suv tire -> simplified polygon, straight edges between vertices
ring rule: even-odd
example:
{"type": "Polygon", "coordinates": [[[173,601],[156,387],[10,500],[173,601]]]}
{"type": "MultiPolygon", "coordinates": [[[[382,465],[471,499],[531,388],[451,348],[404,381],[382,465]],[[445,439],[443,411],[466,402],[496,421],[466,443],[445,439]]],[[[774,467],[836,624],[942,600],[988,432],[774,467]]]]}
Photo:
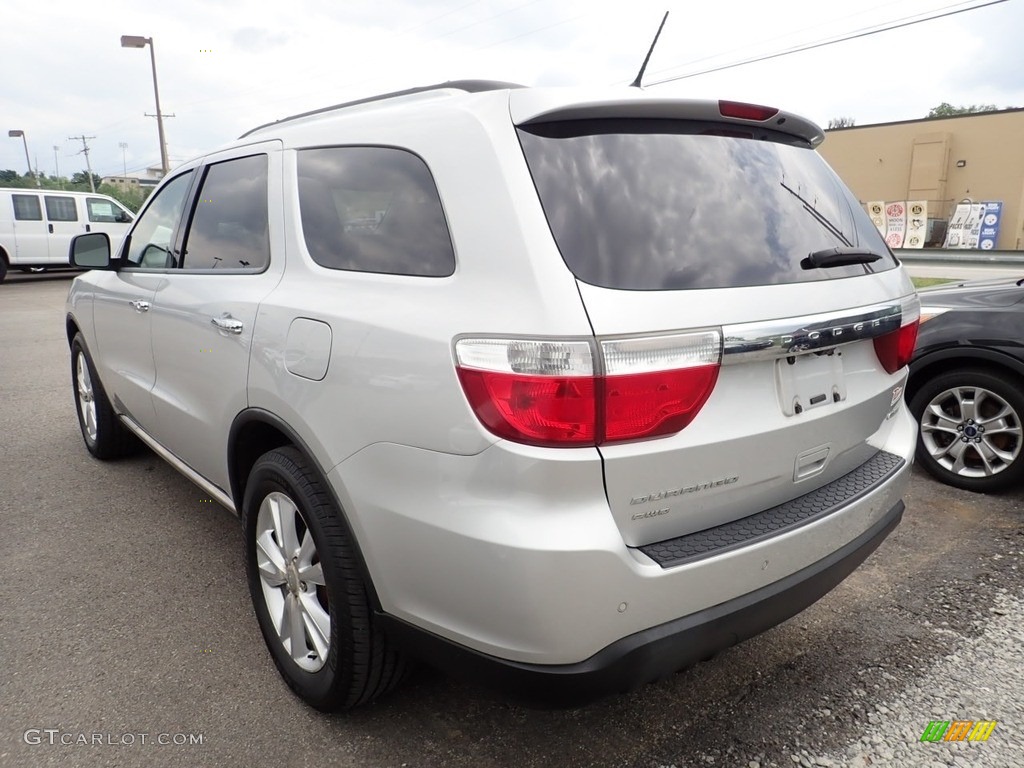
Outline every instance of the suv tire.
{"type": "Polygon", "coordinates": [[[72,380],[76,403],[76,411],[83,439],[88,450],[96,458],[106,460],[121,457],[135,452],[139,446],[138,440],[119,420],[113,409],[97,374],[81,333],[77,333],[73,339],[71,349],[71,366],[72,380]]]}
{"type": "Polygon", "coordinates": [[[948,372],[929,380],[913,397],[909,408],[920,425],[916,459],[935,478],[954,487],[980,492],[1001,491],[1024,480],[1024,397],[1019,380],[1001,371],[966,368],[948,372]]]}
{"type": "Polygon", "coordinates": [[[292,446],[269,451],[256,461],[248,478],[244,501],[245,557],[251,595],[261,631],[278,670],[295,693],[312,706],[323,711],[346,709],[369,702],[395,687],[405,676],[407,665],[374,622],[369,593],[345,525],[337,508],[311,464],[292,446]]]}

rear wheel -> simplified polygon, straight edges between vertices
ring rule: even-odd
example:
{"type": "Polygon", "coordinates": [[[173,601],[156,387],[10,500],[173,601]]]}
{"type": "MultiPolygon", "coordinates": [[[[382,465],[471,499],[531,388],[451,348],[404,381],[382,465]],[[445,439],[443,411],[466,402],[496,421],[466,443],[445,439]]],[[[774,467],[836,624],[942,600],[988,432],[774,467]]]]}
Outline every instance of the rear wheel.
{"type": "Polygon", "coordinates": [[[137,439],[127,430],[116,416],[97,375],[81,334],[77,333],[72,342],[72,380],[76,403],[76,410],[84,442],[92,455],[100,459],[112,459],[134,452],[139,446],[137,439]]]}
{"type": "Polygon", "coordinates": [[[1003,490],[1024,480],[1024,396],[1021,392],[1021,381],[1005,372],[968,368],[942,374],[927,382],[915,395],[911,403],[911,410],[919,422],[917,460],[931,474],[944,483],[967,490],[985,492],[1003,490]]]}
{"type": "Polygon", "coordinates": [[[267,452],[255,464],[248,479],[244,503],[247,572],[251,595],[261,631],[277,668],[291,689],[313,707],[327,711],[345,709],[369,702],[396,686],[405,677],[406,663],[374,624],[369,595],[350,539],[339,512],[309,462],[296,448],[286,447],[267,452]]]}

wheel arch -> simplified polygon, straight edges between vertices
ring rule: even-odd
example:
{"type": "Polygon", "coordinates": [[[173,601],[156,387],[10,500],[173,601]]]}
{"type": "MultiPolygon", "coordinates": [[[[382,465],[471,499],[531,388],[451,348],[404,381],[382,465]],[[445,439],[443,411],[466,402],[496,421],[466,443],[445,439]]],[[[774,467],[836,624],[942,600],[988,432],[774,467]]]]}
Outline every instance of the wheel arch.
{"type": "Polygon", "coordinates": [[[76,319],[69,313],[66,317],[66,335],[69,346],[71,345],[76,335],[82,331],[76,319]]]}
{"type": "Polygon", "coordinates": [[[962,346],[938,350],[924,355],[912,363],[907,388],[906,398],[909,403],[925,383],[936,376],[967,366],[996,371],[1006,371],[1024,380],[1024,363],[1009,355],[992,349],[962,346]]]}
{"type": "Polygon", "coordinates": [[[314,469],[324,489],[340,512],[341,520],[354,550],[373,610],[381,612],[381,605],[369,570],[345,508],[327,478],[327,473],[307,444],[289,424],[272,412],[258,408],[248,408],[237,415],[231,425],[228,442],[228,464],[230,488],[238,516],[242,519],[246,482],[253,466],[260,456],[276,448],[291,446],[298,450],[314,469]]]}

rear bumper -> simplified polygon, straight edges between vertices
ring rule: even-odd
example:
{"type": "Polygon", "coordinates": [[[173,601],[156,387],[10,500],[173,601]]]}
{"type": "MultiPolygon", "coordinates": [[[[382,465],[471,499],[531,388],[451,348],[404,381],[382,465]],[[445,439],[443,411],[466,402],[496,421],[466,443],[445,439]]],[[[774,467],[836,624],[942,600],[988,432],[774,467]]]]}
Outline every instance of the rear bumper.
{"type": "Polygon", "coordinates": [[[487,684],[513,696],[551,706],[577,706],[609,694],[629,691],[700,661],[710,655],[764,631],[797,614],[829,592],[862,563],[900,522],[905,505],[900,500],[866,531],[836,551],[806,567],[764,587],[700,611],[626,636],[584,660],[573,664],[545,665],[511,661],[476,651],[419,628],[393,616],[382,614],[377,617],[394,641],[410,653],[456,677],[487,684]]]}

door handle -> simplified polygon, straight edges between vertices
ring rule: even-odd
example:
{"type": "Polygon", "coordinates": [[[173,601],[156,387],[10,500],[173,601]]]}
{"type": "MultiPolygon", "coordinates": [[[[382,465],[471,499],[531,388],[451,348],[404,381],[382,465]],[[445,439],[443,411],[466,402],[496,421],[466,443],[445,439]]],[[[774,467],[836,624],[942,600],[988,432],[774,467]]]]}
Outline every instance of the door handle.
{"type": "Polygon", "coordinates": [[[243,330],[243,323],[239,320],[232,318],[229,313],[225,313],[224,316],[211,318],[211,323],[221,331],[234,334],[241,334],[243,330]]]}
{"type": "Polygon", "coordinates": [[[132,300],[128,303],[138,312],[148,312],[151,306],[150,302],[142,300],[132,300]]]}
{"type": "Polygon", "coordinates": [[[53,224],[51,223],[49,224],[48,225],[48,230],[51,235],[54,231],[53,224]]]}
{"type": "Polygon", "coordinates": [[[87,232],[91,232],[91,225],[87,224],[85,226],[85,231],[87,232]]]}

